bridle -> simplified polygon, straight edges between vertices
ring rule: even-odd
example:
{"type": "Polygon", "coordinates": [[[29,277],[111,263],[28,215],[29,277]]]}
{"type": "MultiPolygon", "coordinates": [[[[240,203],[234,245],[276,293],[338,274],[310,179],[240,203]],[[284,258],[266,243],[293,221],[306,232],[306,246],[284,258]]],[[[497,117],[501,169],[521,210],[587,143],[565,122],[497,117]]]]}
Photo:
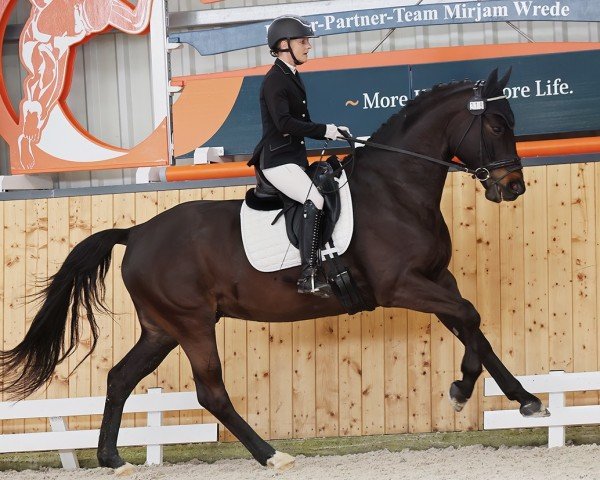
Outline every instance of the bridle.
{"type": "Polygon", "coordinates": [[[472,116],[468,127],[462,136],[453,155],[457,156],[461,145],[475,123],[479,118],[480,132],[480,167],[473,169],[462,163],[451,162],[415,152],[350,136],[340,131],[350,145],[353,152],[351,159],[355,159],[355,144],[358,143],[378,149],[407,155],[451,168],[470,174],[482,183],[490,181],[492,171],[504,168],[508,171],[501,177],[494,180],[485,187],[487,188],[498,183],[512,172],[522,169],[521,159],[517,156],[509,159],[495,161],[484,165],[484,152],[488,159],[492,159],[483,133],[483,119],[488,103],[508,98],[504,95],[485,99],[482,92],[486,81],[477,81],[473,87],[474,95],[468,102],[467,107],[472,116]]]}
{"type": "Polygon", "coordinates": [[[468,101],[468,110],[472,114],[472,118],[468,128],[462,136],[454,152],[454,156],[458,158],[458,154],[460,147],[477,119],[479,120],[480,136],[480,167],[475,170],[474,178],[476,178],[483,183],[487,181],[491,178],[491,172],[503,168],[507,170],[505,174],[499,178],[493,180],[487,187],[497,184],[512,172],[522,169],[521,159],[518,156],[508,159],[488,163],[484,165],[484,155],[491,160],[491,156],[483,131],[483,118],[489,102],[507,99],[505,95],[488,98],[483,98],[483,89],[486,81],[480,80],[473,86],[474,96],[468,101]]]}

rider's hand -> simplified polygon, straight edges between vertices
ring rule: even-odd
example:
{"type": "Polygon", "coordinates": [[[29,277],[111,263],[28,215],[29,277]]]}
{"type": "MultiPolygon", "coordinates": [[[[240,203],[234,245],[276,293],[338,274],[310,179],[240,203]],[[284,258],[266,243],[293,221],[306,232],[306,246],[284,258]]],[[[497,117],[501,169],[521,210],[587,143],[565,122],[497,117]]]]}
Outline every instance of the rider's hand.
{"type": "Polygon", "coordinates": [[[348,127],[344,126],[339,126],[338,128],[337,126],[338,134],[337,139],[342,140],[346,138],[351,136],[351,133],[348,127]]]}
{"type": "Polygon", "coordinates": [[[327,140],[336,140],[339,136],[338,127],[334,124],[327,124],[326,127],[326,131],[325,135],[324,135],[327,140]]]}

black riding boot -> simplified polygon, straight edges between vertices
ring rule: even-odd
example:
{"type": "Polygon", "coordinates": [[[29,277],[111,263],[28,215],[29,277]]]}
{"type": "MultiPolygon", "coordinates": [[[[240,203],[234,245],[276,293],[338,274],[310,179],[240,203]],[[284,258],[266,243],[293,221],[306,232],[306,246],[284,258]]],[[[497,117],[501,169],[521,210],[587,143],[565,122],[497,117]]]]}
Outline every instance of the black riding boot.
{"type": "Polygon", "coordinates": [[[303,210],[303,222],[299,247],[302,265],[302,271],[301,276],[297,283],[299,293],[311,293],[321,297],[328,298],[332,292],[330,285],[322,280],[318,276],[320,259],[319,257],[321,236],[320,227],[321,227],[322,211],[317,209],[312,201],[310,200],[305,202],[303,210]]]}

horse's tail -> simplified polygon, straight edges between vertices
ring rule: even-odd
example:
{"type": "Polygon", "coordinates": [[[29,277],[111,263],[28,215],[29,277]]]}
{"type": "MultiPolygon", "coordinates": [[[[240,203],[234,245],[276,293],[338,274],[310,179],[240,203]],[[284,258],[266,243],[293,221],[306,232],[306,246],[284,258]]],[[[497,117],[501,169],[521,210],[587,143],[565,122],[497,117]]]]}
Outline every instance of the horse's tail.
{"type": "Polygon", "coordinates": [[[14,398],[26,398],[50,379],[57,365],[74,352],[81,337],[80,316],[80,307],[84,308],[86,317],[91,329],[92,341],[90,350],[75,368],[81,364],[92,352],[96,346],[98,337],[98,326],[94,317],[94,309],[109,312],[104,305],[105,289],[104,281],[111,262],[112,250],[117,243],[126,244],[130,229],[109,229],[92,235],[80,243],[71,251],[58,271],[49,279],[49,283],[37,296],[44,301],[22,342],[12,349],[0,352],[0,366],[4,373],[0,390],[7,392],[14,398]],[[66,328],[70,316],[69,333],[66,328]],[[68,343],[64,343],[68,335],[68,343]]]}

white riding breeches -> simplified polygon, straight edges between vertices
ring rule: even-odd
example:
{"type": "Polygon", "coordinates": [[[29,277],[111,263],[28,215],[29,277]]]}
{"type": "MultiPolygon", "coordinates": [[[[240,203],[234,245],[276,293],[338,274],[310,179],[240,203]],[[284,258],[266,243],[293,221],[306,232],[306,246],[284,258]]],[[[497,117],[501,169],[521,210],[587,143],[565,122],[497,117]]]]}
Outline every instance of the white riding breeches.
{"type": "Polygon", "coordinates": [[[308,199],[313,202],[317,209],[322,210],[324,203],[324,199],[303,169],[298,165],[290,163],[262,170],[262,172],[270,183],[281,192],[288,197],[298,202],[304,204],[308,199]]]}

